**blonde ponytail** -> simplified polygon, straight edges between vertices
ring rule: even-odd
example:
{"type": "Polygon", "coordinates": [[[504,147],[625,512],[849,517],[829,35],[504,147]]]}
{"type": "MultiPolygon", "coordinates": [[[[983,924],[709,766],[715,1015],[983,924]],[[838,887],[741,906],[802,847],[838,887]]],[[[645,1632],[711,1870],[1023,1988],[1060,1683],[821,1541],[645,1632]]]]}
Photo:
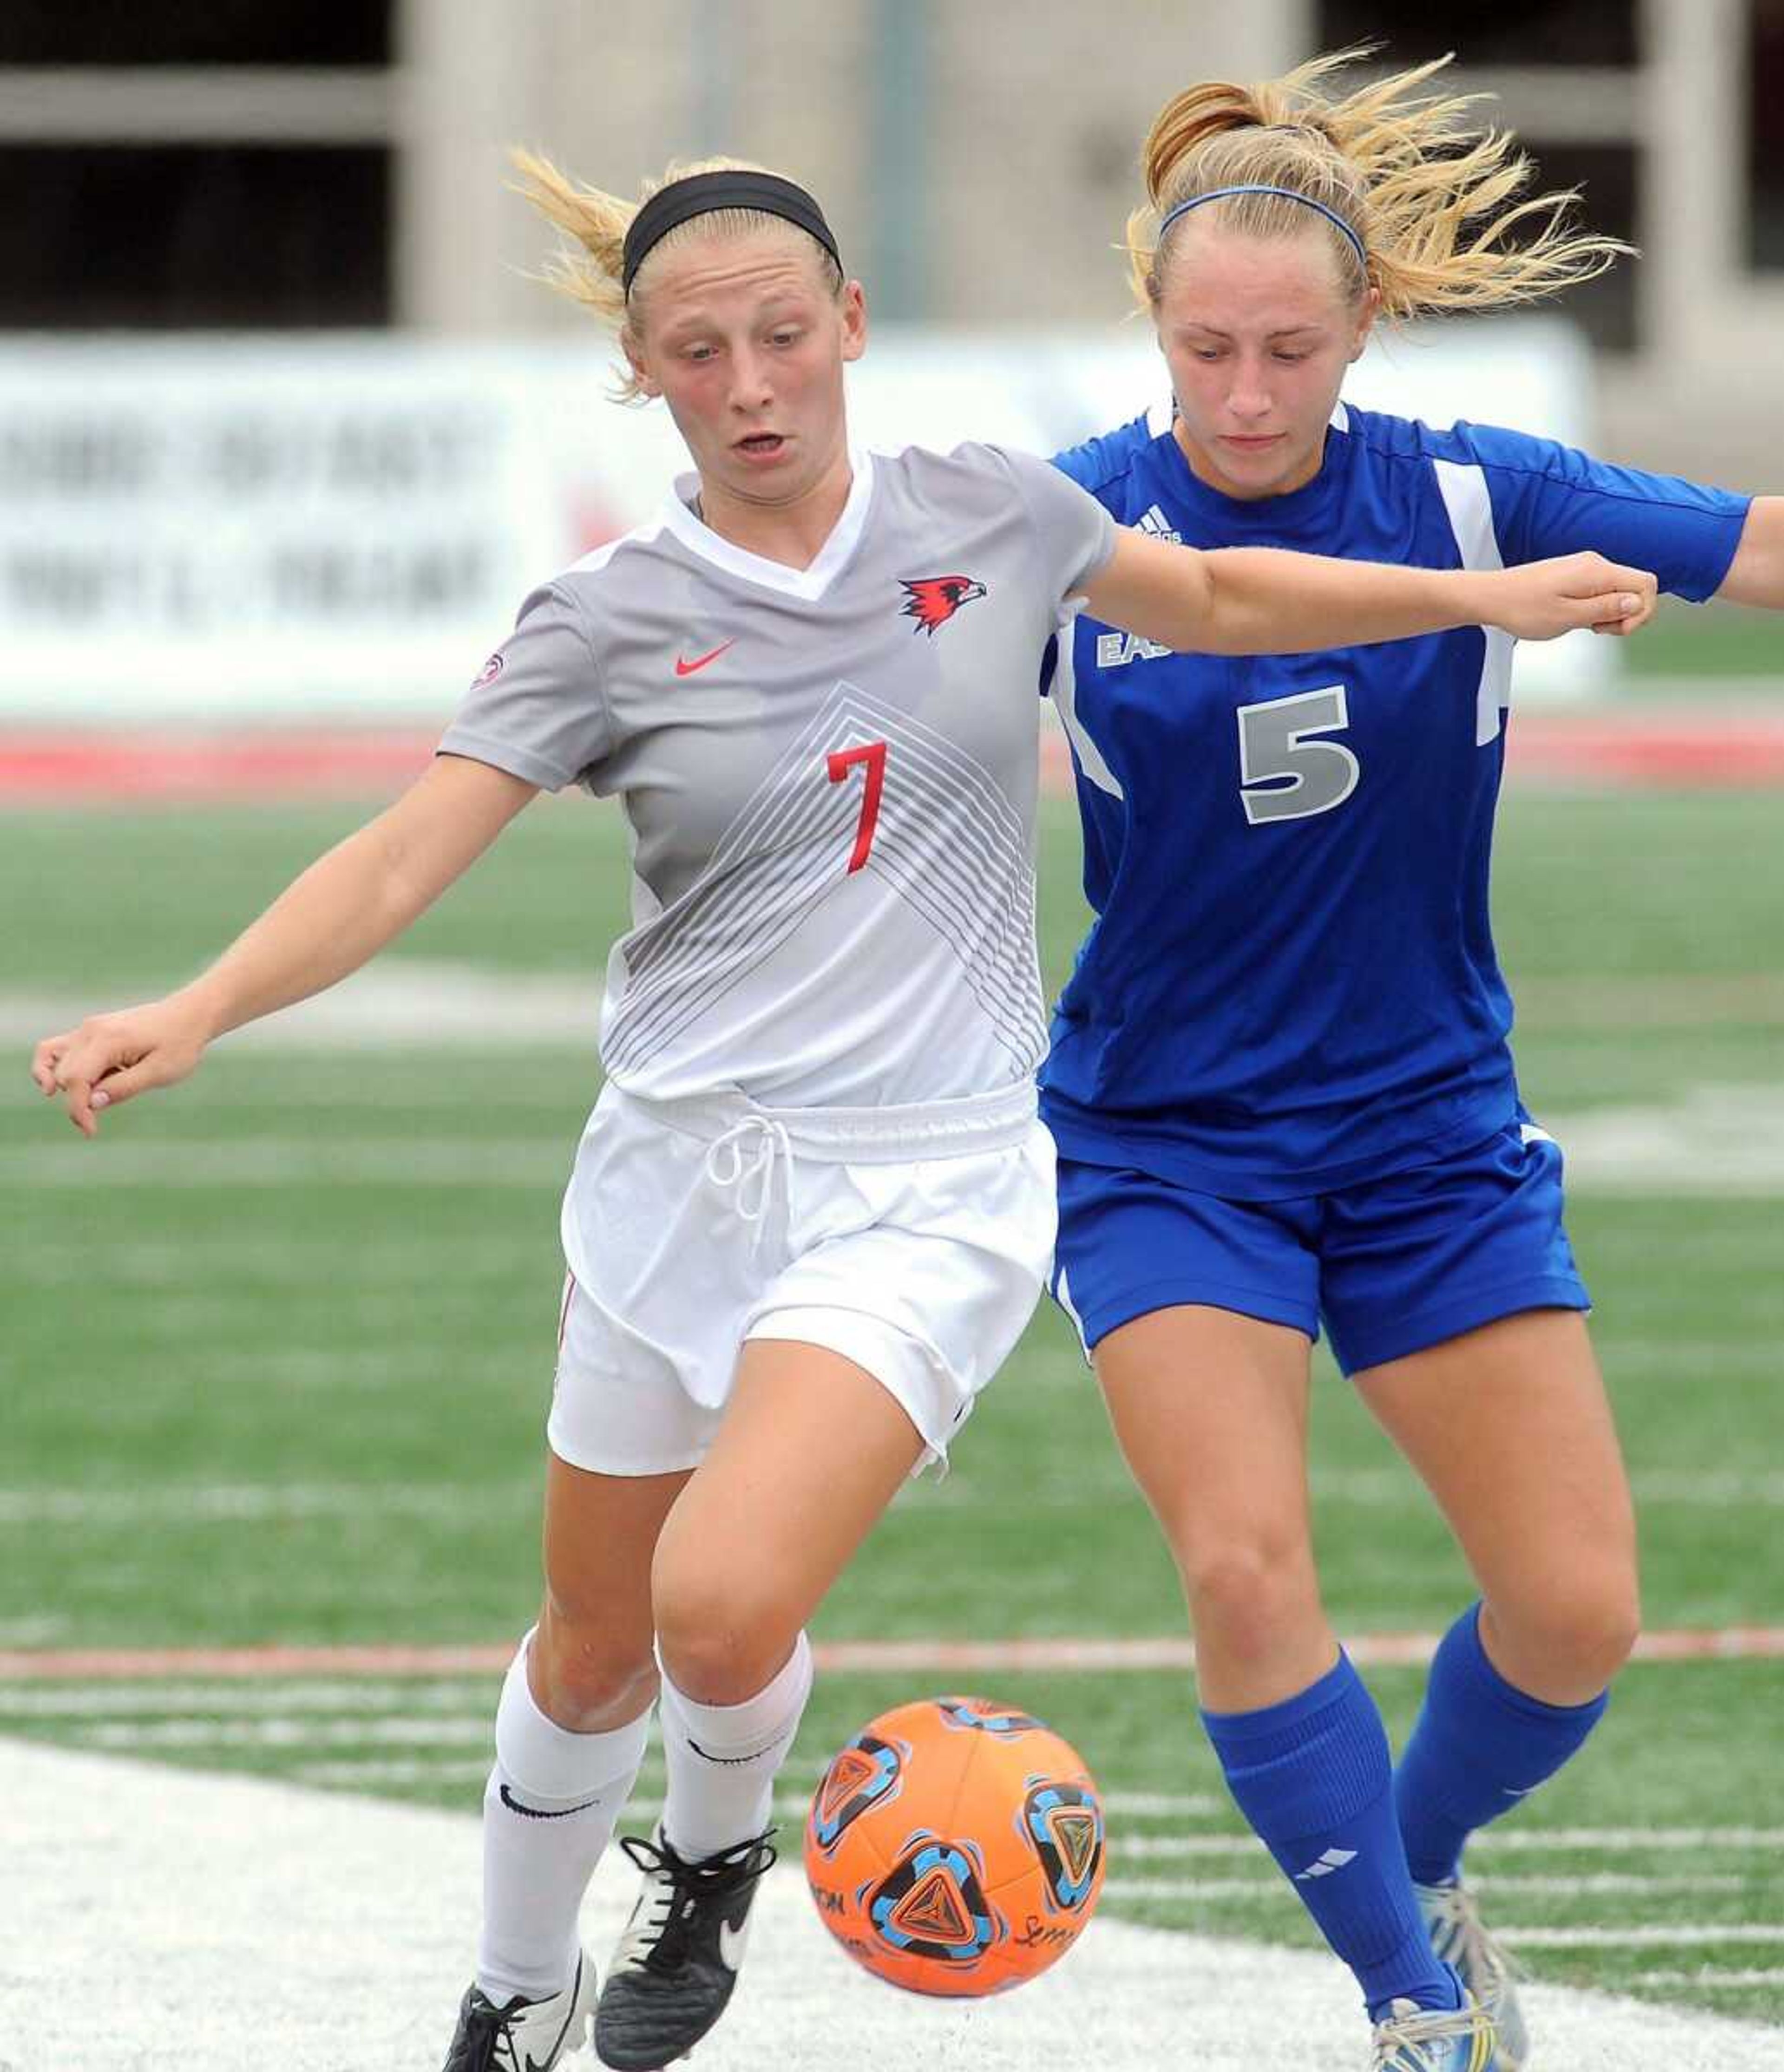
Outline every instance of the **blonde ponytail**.
{"type": "Polygon", "coordinates": [[[1143,309],[1156,308],[1175,224],[1160,249],[1158,225],[1179,204],[1225,187],[1259,186],[1283,189],[1301,200],[1251,193],[1212,202],[1224,222],[1246,233],[1269,236],[1296,233],[1316,216],[1306,201],[1330,212],[1355,235],[1363,257],[1335,228],[1329,234],[1347,294],[1356,300],[1372,286],[1380,292],[1383,314],[1400,321],[1427,313],[1502,306],[1547,296],[1601,273],[1634,249],[1617,240],[1578,231],[1572,217],[1576,192],[1551,191],[1518,202],[1535,169],[1510,132],[1468,130],[1462,120],[1485,96],[1417,97],[1417,90],[1452,61],[1447,56],[1340,95],[1329,91],[1336,76],[1370,54],[1366,47],[1322,56],[1275,80],[1250,85],[1207,81],[1177,95],[1156,118],[1141,152],[1149,204],[1129,217],[1126,247],[1135,294],[1143,309]],[[1517,225],[1535,232],[1518,243],[1507,240],[1517,225]]]}
{"type": "Polygon", "coordinates": [[[517,147],[509,156],[521,178],[514,189],[579,248],[562,245],[547,259],[540,278],[614,326],[622,326],[625,315],[625,297],[621,286],[624,234],[641,204],[577,184],[546,158],[517,147]]]}

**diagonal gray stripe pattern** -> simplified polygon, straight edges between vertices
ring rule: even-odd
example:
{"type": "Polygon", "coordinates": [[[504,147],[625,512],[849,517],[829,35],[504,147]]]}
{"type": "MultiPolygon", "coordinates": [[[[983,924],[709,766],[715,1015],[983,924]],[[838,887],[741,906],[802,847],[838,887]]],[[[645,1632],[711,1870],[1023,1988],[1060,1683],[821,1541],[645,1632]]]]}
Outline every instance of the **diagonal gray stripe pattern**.
{"type": "Polygon", "coordinates": [[[637,1071],[783,944],[847,876],[842,867],[860,822],[860,787],[828,782],[827,755],[877,738],[888,744],[888,775],[867,868],[917,912],[954,953],[965,981],[1002,1044],[1024,1070],[1039,1056],[1045,1027],[1033,942],[1035,885],[1023,820],[976,760],[919,721],[842,682],[810,727],[787,751],[717,846],[702,878],[677,906],[647,923],[622,945],[626,984],[607,1034],[609,1070],[637,1071]]]}

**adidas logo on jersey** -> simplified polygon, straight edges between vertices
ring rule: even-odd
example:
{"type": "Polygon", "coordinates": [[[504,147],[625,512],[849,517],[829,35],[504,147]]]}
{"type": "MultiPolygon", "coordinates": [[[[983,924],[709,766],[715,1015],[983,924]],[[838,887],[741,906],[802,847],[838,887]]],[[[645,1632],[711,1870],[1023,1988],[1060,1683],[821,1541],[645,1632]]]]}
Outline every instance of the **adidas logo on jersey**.
{"type": "Polygon", "coordinates": [[[1098,667],[1106,669],[1124,667],[1136,660],[1156,660],[1173,653],[1172,649],[1135,634],[1122,631],[1114,631],[1098,635],[1096,641],[1096,660],[1098,667]]]}
{"type": "Polygon", "coordinates": [[[1135,522],[1135,529],[1152,536],[1181,545],[1181,535],[1171,527],[1166,516],[1157,504],[1154,503],[1135,522]]]}

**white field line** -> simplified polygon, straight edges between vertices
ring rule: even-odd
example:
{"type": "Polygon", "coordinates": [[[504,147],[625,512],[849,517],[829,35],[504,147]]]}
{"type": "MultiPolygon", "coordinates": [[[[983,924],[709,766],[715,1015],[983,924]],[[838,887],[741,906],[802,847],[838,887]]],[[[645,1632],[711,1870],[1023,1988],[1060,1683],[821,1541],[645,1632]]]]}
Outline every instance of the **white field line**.
{"type": "MultiPolygon", "coordinates": [[[[76,1736],[78,1745],[122,1752],[172,1748],[373,1745],[484,1747],[493,1740],[489,1716],[453,1721],[381,1720],[369,1725],[356,1719],[326,1723],[296,1718],[249,1722],[227,1720],[165,1721],[134,1729],[117,1722],[76,1736]]],[[[1471,1840],[1471,1852],[1628,1854],[1712,1851],[1773,1852],[1784,1848],[1784,1827],[1491,1828],[1471,1840]]],[[[299,1782],[336,1789],[476,1782],[487,1774],[488,1758],[475,1757],[374,1758],[306,1763],[292,1773],[299,1782]]],[[[1127,1834],[1120,1839],[1124,1862],[1262,1857],[1262,1845],[1250,1835],[1127,1834]]],[[[1227,1817],[1230,1806],[1218,1794],[1114,1792],[1103,1794],[1104,1811],[1115,1819],[1201,1820],[1227,1817]]],[[[1482,1882],[1541,1889],[1544,1879],[1491,1873],[1482,1882]]],[[[818,1772],[794,1765],[781,1774],[783,1785],[814,1786],[818,1772]]],[[[640,1774],[642,1788],[661,1782],[661,1758],[653,1749],[640,1774]]],[[[803,1814],[805,1800],[794,1794],[777,1802],[780,1815],[803,1814]]],[[[101,1685],[92,1691],[101,1704],[114,1693],[101,1685]]],[[[0,1693],[0,1698],[55,1695],[34,1692],[0,1693]]],[[[1632,1879],[1629,1889],[1654,1881],[1632,1879]]]]}
{"type": "MultiPolygon", "coordinates": [[[[337,2072],[349,2054],[356,2072],[409,2072],[443,2049],[474,1950],[480,1876],[475,1818],[11,1743],[0,1745],[0,1792],[7,1807],[7,1890],[29,1909],[29,1944],[0,1953],[0,1987],[30,2017],[10,2025],[4,2054],[13,2072],[238,2072],[243,2066],[278,2065],[282,2072],[337,2072]]],[[[1329,1956],[1099,1920],[1064,1963],[1020,1992],[983,2003],[926,2003],[889,1992],[853,1967],[824,1934],[795,1868],[781,1866],[761,1886],[748,1972],[725,2020],[723,2062],[798,2072],[908,2064],[1016,2072],[1057,2062],[1068,2040],[1093,2038],[1097,2072],[1154,2072],[1160,2062],[1193,2062],[1200,2072],[1252,2072],[1261,2063],[1336,2072],[1360,2062],[1367,2045],[1351,1980],[1329,1956]]],[[[1537,1985],[1526,1989],[1526,2008],[1547,2062],[1572,2072],[1777,2072],[1781,2032],[1765,2025],[1537,1985]]],[[[591,1948],[604,1953],[635,1895],[630,1867],[613,1855],[598,1870],[583,1921],[591,1948]]]]}
{"type": "MultiPolygon", "coordinates": [[[[210,1289],[243,1279],[256,1291],[276,1288],[313,1293],[319,1287],[372,1290],[424,1283],[431,1288],[447,1272],[456,1286],[472,1279],[492,1285],[550,1264],[533,1231],[513,1233],[486,1222],[472,1231],[420,1237],[381,1230],[369,1248],[363,1231],[349,1225],[324,1231],[282,1232],[277,1248],[269,1246],[263,1230],[229,1237],[209,1231],[200,1246],[138,1238],[109,1238],[104,1254],[107,1290],[210,1289]]],[[[66,1230],[46,1228],[8,1232],[6,1260],[20,1281],[36,1289],[91,1285],[93,1270],[91,1256],[69,1247],[66,1230]]]]}
{"type": "Polygon", "coordinates": [[[70,1738],[79,1746],[126,1753],[209,1749],[323,1749],[343,1746],[471,1747],[493,1747],[493,1712],[464,1717],[365,1717],[344,1720],[297,1718],[215,1720],[189,1719],[97,1724],[79,1729],[70,1738]]]}
{"type": "Polygon", "coordinates": [[[1592,1948],[1714,1947],[1726,1944],[1784,1944],[1784,1922],[1753,1925],[1695,1925],[1634,1926],[1617,1929],[1508,1925],[1494,1929],[1495,1935],[1513,1948],[1592,1948]]]}
{"type": "Polygon", "coordinates": [[[423,1488],[390,1482],[370,1483],[170,1485],[152,1489],[19,1488],[0,1490],[0,1527],[46,1524],[133,1526],[193,1522],[227,1524],[384,1515],[444,1520],[464,1517],[466,1503],[499,1504],[539,1501],[543,1475],[498,1483],[435,1485],[423,1488]]]}
{"type": "Polygon", "coordinates": [[[9,1153],[6,1177],[28,1189],[283,1187],[303,1184],[373,1184],[393,1187],[433,1187],[443,1185],[538,1187],[562,1186],[568,1174],[571,1142],[522,1138],[418,1137],[299,1139],[258,1137],[211,1142],[171,1140],[27,1145],[9,1153]]]}
{"type": "MultiPolygon", "coordinates": [[[[601,978],[592,966],[586,976],[565,977],[445,960],[392,957],[361,970],[334,988],[221,1039],[221,1054],[463,1049],[516,1050],[585,1048],[593,1065],[601,999],[601,978]]],[[[0,1043],[32,1045],[38,1038],[73,1026],[106,1003],[144,997],[141,984],[115,989],[98,981],[84,994],[9,992],[0,995],[0,1043]]]]}
{"type": "MultiPolygon", "coordinates": [[[[0,1687],[8,1683],[218,1676],[251,1681],[362,1672],[376,1676],[505,1672],[512,1656],[511,1643],[490,1645],[395,1646],[361,1644],[104,1650],[0,1649],[0,1687]]],[[[833,1672],[896,1673],[950,1679],[1018,1673],[1120,1673],[1193,1669],[1195,1650],[1187,1637],[1073,1638],[979,1641],[934,1639],[821,1642],[814,1651],[819,1668],[833,1672]]],[[[1637,1663],[1784,1659],[1784,1626],[1753,1626],[1716,1629],[1654,1629],[1642,1634],[1634,1652],[1637,1663]]],[[[1419,1665],[1429,1660],[1440,1638],[1433,1633],[1396,1632],[1345,1635],[1346,1650],[1360,1666],[1419,1665]]]]}
{"type": "MultiPolygon", "coordinates": [[[[381,1183],[396,1186],[468,1182],[526,1186],[561,1185],[568,1172],[572,1140],[514,1135],[477,1141],[455,1136],[412,1134],[333,1138],[266,1135],[220,1139],[189,1136],[148,1142],[131,1140],[126,1125],[94,1145],[58,1140],[20,1146],[8,1158],[8,1178],[30,1188],[279,1186],[297,1184],[381,1183]]],[[[1671,1104],[1629,1104],[1541,1118],[1564,1149],[1568,1186],[1575,1191],[1757,1198],[1784,1195],[1784,1093],[1765,1085],[1700,1084],[1671,1104]]]]}
{"type": "MultiPolygon", "coordinates": [[[[592,960],[586,973],[561,974],[506,969],[460,960],[431,960],[397,955],[367,967],[332,989],[223,1038],[223,1055],[459,1050],[582,1050],[593,1059],[601,997],[602,976],[592,960]]],[[[1530,1028],[1686,1029],[1729,1024],[1769,1026],[1784,1020],[1784,985],[1774,973],[1721,976],[1526,980],[1517,993],[1522,1019],[1530,1028]]],[[[99,979],[80,993],[10,989],[0,993],[0,1044],[29,1045],[117,1001],[140,999],[155,989],[138,979],[115,985],[99,979]]]]}
{"type": "MultiPolygon", "coordinates": [[[[463,1516],[465,1505],[535,1502],[542,1484],[538,1478],[526,1478],[497,1482],[413,1484],[390,1482],[170,1484],[155,1488],[28,1486],[0,1489],[0,1527],[245,1523],[362,1516],[372,1513],[423,1519],[452,1520],[463,1516]]],[[[1631,1481],[1638,1503],[1683,1508],[1784,1507],[1784,1470],[1638,1470],[1631,1481]]],[[[1398,1468],[1322,1470],[1316,1466],[1311,1477],[1316,1501],[1356,1507],[1392,1509],[1424,1499],[1409,1470],[1398,1468]]],[[[321,1372],[381,1365],[389,1356],[317,1351],[309,1358],[321,1372]]]]}
{"type": "MultiPolygon", "coordinates": [[[[1723,1894],[1745,1890],[1749,1881],[1734,1875],[1694,1874],[1675,1877],[1609,1873],[1564,1876],[1485,1876],[1470,1881],[1476,1890],[1498,1894],[1572,1897],[1623,1896],[1654,1897],[1668,1894],[1723,1894]]],[[[1296,1888],[1280,1877],[1206,1879],[1110,1875],[1103,1888],[1110,1896],[1147,1900],[1240,1897],[1300,1902],[1296,1888]]],[[[1109,1857],[1112,1865],[1125,1864],[1136,1852],[1131,1838],[1112,1840],[1109,1857]]]]}
{"type": "MultiPolygon", "coordinates": [[[[49,1524],[129,1526],[187,1523],[229,1524],[361,1516],[371,1512],[426,1520],[460,1519],[467,1505],[537,1501],[542,1482],[535,1477],[498,1482],[414,1484],[385,1482],[175,1484],[146,1489],[35,1486],[0,1489],[0,1528],[49,1524]]],[[[1784,1470],[1638,1470],[1631,1485],[1639,1503],[1681,1508],[1784,1507],[1784,1470]]],[[[1314,1496],[1320,1503],[1368,1509],[1394,1509],[1423,1498],[1409,1470],[1398,1468],[1323,1470],[1316,1466],[1311,1475],[1314,1496]]],[[[318,1352],[314,1360],[338,1370],[349,1364],[349,1356],[318,1352]]]]}
{"type": "Polygon", "coordinates": [[[107,1720],[132,1714],[166,1716],[443,1713],[460,1716],[486,1710],[492,1719],[498,1683],[492,1674],[432,1684],[419,1680],[275,1684],[109,1683],[0,1686],[0,1720],[107,1720]]]}
{"type": "Polygon", "coordinates": [[[1661,1989],[1692,1988],[1708,1991],[1746,1989],[1767,1985],[1784,1985],[1784,1967],[1760,1968],[1722,1968],[1706,1964],[1692,1970],[1644,1970],[1643,1984],[1661,1989]]]}
{"type": "MultiPolygon", "coordinates": [[[[455,1784],[479,1782],[488,1774],[488,1763],[451,1758],[372,1759],[301,1765],[290,1774],[296,1782],[338,1789],[374,1789],[381,1786],[455,1784]]],[[[1211,1795],[1185,1794],[1165,1802],[1152,1794],[1114,1792],[1102,1795],[1105,1813],[1115,1819],[1156,1817],[1162,1806],[1174,1817],[1189,1819],[1224,1815],[1230,1808],[1211,1795]]],[[[803,1821],[818,1778],[814,1772],[806,1778],[805,1792],[785,1791],[773,1801],[777,1819],[803,1821]]],[[[645,1793],[661,1789],[664,1774],[660,1762],[648,1762],[640,1774],[639,1789],[645,1793]]],[[[781,1773],[781,1784],[797,1786],[799,1777],[792,1768],[781,1773]]],[[[1132,1839],[1123,1842],[1124,1853],[1133,1848],[1132,1839]]]]}
{"type": "MultiPolygon", "coordinates": [[[[373,1789],[383,1785],[431,1785],[481,1781],[488,1773],[488,1762],[449,1758],[373,1759],[301,1765],[290,1774],[296,1782],[335,1788],[373,1789]]],[[[1161,1802],[1153,1794],[1115,1792],[1102,1794],[1104,1812],[1117,1819],[1160,1817],[1161,1802]]],[[[1210,1795],[1185,1794],[1168,1802],[1171,1817],[1195,1819],[1224,1816],[1230,1810],[1226,1803],[1210,1795]]],[[[783,1792],[774,1802],[777,1818],[803,1819],[818,1778],[815,1771],[805,1780],[805,1790],[783,1792]]],[[[647,1792],[661,1788],[665,1774],[660,1761],[648,1761],[639,1774],[638,1788],[647,1792]]],[[[781,1773],[781,1784],[797,1787],[801,1781],[795,1770],[781,1773]]],[[[1124,1852],[1134,1851],[1137,1837],[1123,1841],[1124,1852]]]]}
{"type": "MultiPolygon", "coordinates": [[[[1470,1862],[1476,1852],[1644,1854],[1655,1851],[1679,1851],[1699,1853],[1717,1850],[1773,1853],[1784,1848],[1784,1828],[1729,1827],[1518,1828],[1491,1827],[1469,1839],[1470,1862]]],[[[1131,1836],[1123,1842],[1124,1854],[1152,1859],[1192,1859],[1248,1856],[1262,1847],[1250,1835],[1131,1836]]]]}

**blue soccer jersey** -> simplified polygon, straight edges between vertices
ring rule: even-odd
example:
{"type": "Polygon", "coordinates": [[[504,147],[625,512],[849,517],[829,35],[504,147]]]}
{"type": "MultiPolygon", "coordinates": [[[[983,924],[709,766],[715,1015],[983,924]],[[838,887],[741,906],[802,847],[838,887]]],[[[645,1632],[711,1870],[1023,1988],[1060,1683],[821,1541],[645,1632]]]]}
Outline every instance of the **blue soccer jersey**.
{"type": "MultiPolygon", "coordinates": [[[[1479,629],[1300,656],[1236,660],[1176,654],[1082,616],[1060,640],[1050,686],[1071,744],[1084,833],[1086,891],[1096,918],[1055,1013],[1042,1109],[1064,1154],[1087,1163],[1134,1167],[1193,1189],[1265,1200],[1302,1194],[1444,1157],[1508,1126],[1518,1114],[1508,998],[1489,929],[1489,867],[1514,642],[1479,629]]],[[[1317,476],[1291,494],[1250,502],[1228,498],[1197,480],[1172,434],[1168,407],[1055,458],[1119,520],[1199,548],[1255,545],[1432,568],[1494,568],[1587,549],[1657,573],[1662,590],[1700,602],[1720,587],[1737,546],[1748,500],[1684,482],[1611,467],[1547,440],[1461,422],[1448,430],[1339,406],[1317,476]]]]}

